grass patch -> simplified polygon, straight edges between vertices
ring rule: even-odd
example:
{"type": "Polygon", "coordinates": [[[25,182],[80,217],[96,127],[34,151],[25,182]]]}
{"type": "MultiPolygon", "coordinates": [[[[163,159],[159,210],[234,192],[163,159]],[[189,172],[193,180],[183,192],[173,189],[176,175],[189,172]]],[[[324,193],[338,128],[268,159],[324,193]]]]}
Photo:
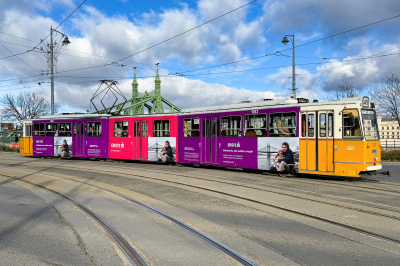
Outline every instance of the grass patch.
{"type": "Polygon", "coordinates": [[[19,154],[20,150],[19,148],[10,148],[8,145],[0,144],[0,152],[18,152],[19,154]]]}
{"type": "Polygon", "coordinates": [[[391,161],[400,161],[400,150],[393,150],[391,151],[381,151],[381,156],[382,160],[391,161]]]}

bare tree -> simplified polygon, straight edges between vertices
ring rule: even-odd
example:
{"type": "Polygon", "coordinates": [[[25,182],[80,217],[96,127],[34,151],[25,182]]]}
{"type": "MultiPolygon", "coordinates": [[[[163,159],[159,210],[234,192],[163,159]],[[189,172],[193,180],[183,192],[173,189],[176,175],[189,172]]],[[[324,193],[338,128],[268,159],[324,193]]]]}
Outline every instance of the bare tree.
{"type": "Polygon", "coordinates": [[[356,97],[362,96],[362,91],[363,93],[364,88],[358,89],[354,87],[353,82],[349,80],[346,77],[341,80],[334,82],[335,89],[333,92],[329,93],[326,95],[326,99],[332,101],[339,100],[343,98],[347,98],[356,97]]]}
{"type": "Polygon", "coordinates": [[[380,85],[373,87],[369,88],[369,92],[371,96],[372,101],[377,105],[378,112],[382,115],[396,118],[400,126],[400,79],[399,74],[392,73],[385,78],[380,85]]]}
{"type": "Polygon", "coordinates": [[[33,92],[31,93],[25,92],[15,96],[12,94],[7,94],[3,95],[3,99],[0,100],[0,102],[3,106],[0,107],[0,112],[3,118],[7,120],[20,122],[22,120],[27,119],[31,119],[37,117],[41,115],[45,115],[49,114],[50,106],[48,102],[44,98],[42,95],[37,95],[33,92]]]}

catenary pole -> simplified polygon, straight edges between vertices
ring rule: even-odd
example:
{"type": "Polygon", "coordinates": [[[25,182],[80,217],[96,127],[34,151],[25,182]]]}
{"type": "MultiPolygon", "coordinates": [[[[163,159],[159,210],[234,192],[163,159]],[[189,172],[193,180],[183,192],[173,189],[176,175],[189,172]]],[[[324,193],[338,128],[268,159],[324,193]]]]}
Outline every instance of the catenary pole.
{"type": "Polygon", "coordinates": [[[52,115],[56,114],[54,112],[54,63],[53,46],[53,30],[51,26],[50,35],[50,59],[51,77],[51,115],[52,115]]]}
{"type": "Polygon", "coordinates": [[[295,35],[292,35],[293,39],[292,41],[293,47],[293,64],[292,68],[293,66],[292,73],[292,96],[293,94],[292,98],[296,99],[296,81],[295,77],[296,79],[295,70],[295,35]]]}

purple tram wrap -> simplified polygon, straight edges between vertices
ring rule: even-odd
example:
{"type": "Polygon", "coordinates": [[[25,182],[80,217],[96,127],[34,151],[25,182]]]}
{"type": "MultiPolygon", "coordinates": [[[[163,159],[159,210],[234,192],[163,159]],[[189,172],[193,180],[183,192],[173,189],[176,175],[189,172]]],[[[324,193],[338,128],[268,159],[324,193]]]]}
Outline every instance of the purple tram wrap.
{"type": "Polygon", "coordinates": [[[71,157],[94,158],[108,158],[108,119],[56,119],[54,120],[41,120],[33,121],[33,156],[56,156],[71,157]],[[63,153],[62,149],[64,141],[68,144],[68,151],[63,153]]]}
{"type": "Polygon", "coordinates": [[[178,116],[178,136],[179,146],[178,151],[180,163],[211,165],[223,167],[242,168],[269,170],[274,163],[272,159],[277,153],[278,149],[283,142],[287,142],[294,154],[295,160],[295,164],[298,164],[299,152],[299,107],[292,107],[288,108],[281,108],[250,110],[230,112],[206,113],[201,113],[182,115],[178,116]],[[293,119],[295,124],[290,135],[283,136],[277,133],[277,129],[272,128],[270,118],[279,114],[286,114],[291,113],[293,119]],[[259,135],[245,136],[244,122],[251,116],[265,117],[264,131],[258,130],[259,135]]]}

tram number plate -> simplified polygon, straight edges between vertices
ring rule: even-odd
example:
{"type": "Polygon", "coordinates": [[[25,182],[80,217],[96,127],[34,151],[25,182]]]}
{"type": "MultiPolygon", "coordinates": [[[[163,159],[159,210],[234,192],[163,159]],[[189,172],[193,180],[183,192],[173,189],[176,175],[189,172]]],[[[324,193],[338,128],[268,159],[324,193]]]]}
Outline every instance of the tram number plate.
{"type": "Polygon", "coordinates": [[[252,114],[258,114],[258,110],[252,110],[252,112],[251,110],[252,114]]]}

